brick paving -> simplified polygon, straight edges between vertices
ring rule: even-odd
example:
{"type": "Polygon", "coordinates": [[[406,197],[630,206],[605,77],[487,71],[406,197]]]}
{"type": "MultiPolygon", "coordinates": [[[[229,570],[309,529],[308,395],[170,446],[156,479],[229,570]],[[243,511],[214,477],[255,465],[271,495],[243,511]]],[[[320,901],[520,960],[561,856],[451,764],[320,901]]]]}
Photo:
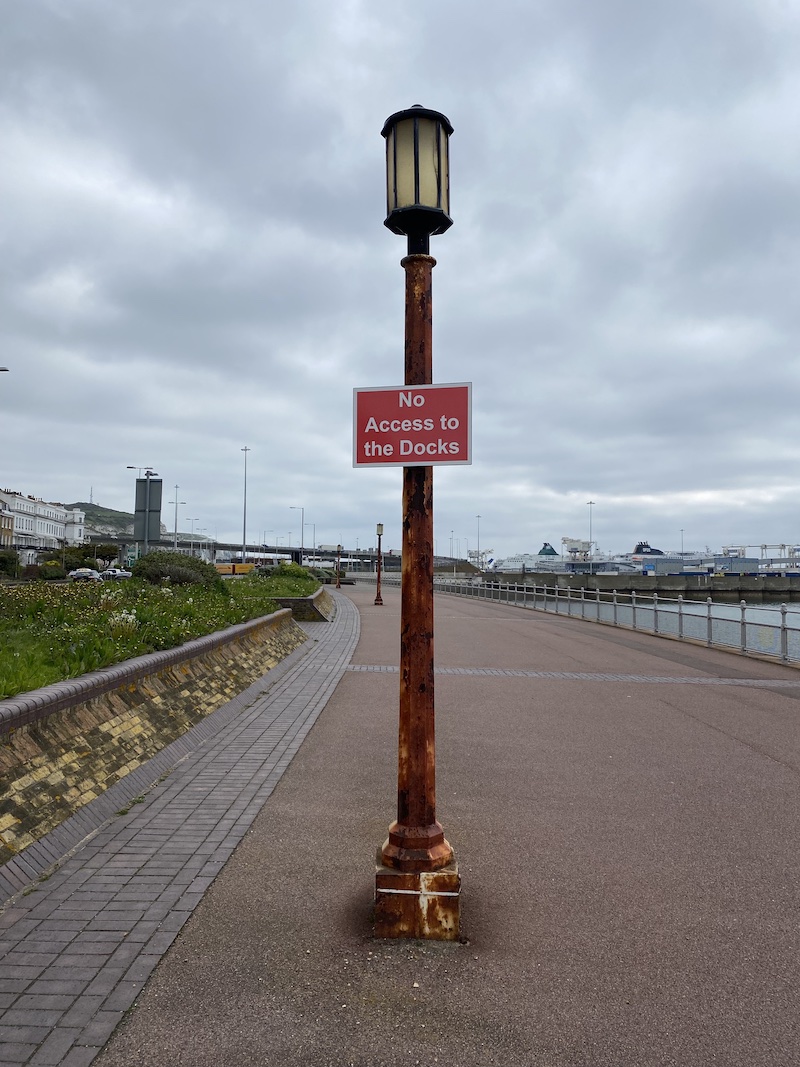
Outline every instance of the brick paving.
{"type": "Polygon", "coordinates": [[[4,884],[7,892],[38,878],[9,901],[0,915],[0,1065],[56,1065],[84,1067],[95,1058],[263,806],[338,683],[359,638],[359,615],[350,600],[338,594],[334,621],[301,623],[311,640],[281,665],[90,805],[66,824],[14,861],[14,878],[4,884]],[[72,855],[52,869],[52,862],[72,850],[72,855]]]}

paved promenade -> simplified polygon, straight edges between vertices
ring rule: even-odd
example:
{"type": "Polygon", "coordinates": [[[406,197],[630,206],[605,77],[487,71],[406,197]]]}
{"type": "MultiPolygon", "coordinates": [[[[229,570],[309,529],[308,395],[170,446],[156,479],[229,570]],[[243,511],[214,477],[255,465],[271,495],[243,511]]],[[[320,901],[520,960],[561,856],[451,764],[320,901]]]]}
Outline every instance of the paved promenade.
{"type": "Polygon", "coordinates": [[[1,915],[0,1064],[229,1067],[398,1067],[402,1064],[525,1067],[755,1067],[800,1064],[800,671],[713,650],[494,604],[443,596],[436,603],[438,813],[459,860],[463,882],[463,944],[374,941],[370,929],[373,859],[394,814],[400,593],[385,587],[383,608],[373,606],[374,588],[343,589],[335,623],[307,624],[314,643],[229,708],[216,713],[201,740],[162,781],[106,824],[51,877],[1,915]]]}

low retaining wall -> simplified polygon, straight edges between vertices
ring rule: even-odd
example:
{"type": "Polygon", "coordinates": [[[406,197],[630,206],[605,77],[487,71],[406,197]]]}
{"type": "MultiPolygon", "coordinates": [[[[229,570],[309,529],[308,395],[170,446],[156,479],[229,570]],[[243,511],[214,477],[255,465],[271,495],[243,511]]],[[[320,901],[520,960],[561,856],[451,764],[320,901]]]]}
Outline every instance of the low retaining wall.
{"type": "Polygon", "coordinates": [[[335,602],[326,588],[322,587],[310,597],[276,597],[277,602],[283,607],[291,610],[294,618],[306,621],[330,621],[335,611],[335,602]]]}
{"type": "Polygon", "coordinates": [[[254,682],[302,644],[307,637],[286,608],[275,613],[187,643],[178,648],[139,657],[125,663],[0,702],[0,866],[26,848],[254,682]]]}

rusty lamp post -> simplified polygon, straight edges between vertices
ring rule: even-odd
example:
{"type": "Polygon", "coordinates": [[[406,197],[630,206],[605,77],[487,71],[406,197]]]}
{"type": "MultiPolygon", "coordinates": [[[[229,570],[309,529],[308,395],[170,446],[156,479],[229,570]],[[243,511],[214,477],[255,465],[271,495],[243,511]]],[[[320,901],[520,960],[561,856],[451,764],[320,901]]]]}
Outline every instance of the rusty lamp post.
{"type": "MultiPolygon", "coordinates": [[[[378,856],[375,898],[375,931],[378,936],[457,940],[459,924],[460,880],[452,849],[436,817],[435,786],[433,617],[433,466],[404,466],[403,483],[400,690],[397,817],[378,856]]],[[[400,262],[405,271],[405,385],[432,385],[432,269],[436,262],[429,254],[429,237],[444,232],[453,224],[449,214],[449,137],[454,128],[443,114],[417,105],[388,117],[381,133],[386,141],[387,179],[387,228],[407,238],[407,256],[400,262]]]]}
{"type": "Polygon", "coordinates": [[[381,593],[381,541],[383,533],[383,524],[379,522],[376,526],[377,540],[377,571],[376,594],[374,604],[382,606],[383,604],[381,593]]]}

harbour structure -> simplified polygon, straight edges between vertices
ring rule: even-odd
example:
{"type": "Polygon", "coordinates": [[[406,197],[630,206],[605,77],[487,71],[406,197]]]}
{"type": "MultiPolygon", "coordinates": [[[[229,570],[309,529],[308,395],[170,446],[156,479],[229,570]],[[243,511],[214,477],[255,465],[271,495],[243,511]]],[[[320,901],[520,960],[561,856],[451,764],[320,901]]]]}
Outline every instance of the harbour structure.
{"type": "Polygon", "coordinates": [[[619,554],[592,553],[592,543],[585,540],[562,537],[562,553],[557,552],[549,542],[545,542],[537,554],[521,553],[497,561],[491,569],[497,573],[520,574],[544,573],[561,574],[635,574],[656,576],[670,574],[755,574],[763,572],[789,573],[800,570],[800,548],[795,556],[776,559],[763,555],[761,559],[746,553],[746,546],[726,547],[720,552],[667,552],[651,546],[646,540],[638,540],[632,552],[619,554]]]}

